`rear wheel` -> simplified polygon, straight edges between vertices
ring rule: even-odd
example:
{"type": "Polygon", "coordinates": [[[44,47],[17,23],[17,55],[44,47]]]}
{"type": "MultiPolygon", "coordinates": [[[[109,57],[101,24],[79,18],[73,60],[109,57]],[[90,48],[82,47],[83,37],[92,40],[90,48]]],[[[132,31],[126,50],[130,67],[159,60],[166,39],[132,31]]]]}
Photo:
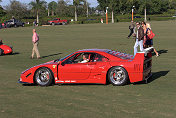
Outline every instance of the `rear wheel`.
{"type": "Polygon", "coordinates": [[[115,86],[120,86],[125,85],[128,81],[128,74],[126,70],[122,67],[118,66],[111,68],[108,73],[108,79],[111,84],[115,86]]]}
{"type": "Polygon", "coordinates": [[[55,24],[56,23],[52,23],[53,27],[55,24]]]}
{"type": "Polygon", "coordinates": [[[0,48],[0,57],[2,55],[4,51],[0,48]]]}
{"type": "Polygon", "coordinates": [[[48,86],[52,84],[53,80],[53,74],[50,69],[49,69],[45,67],[41,67],[43,68],[39,68],[36,72],[35,74],[35,78],[34,78],[36,83],[41,86],[48,86]]]}

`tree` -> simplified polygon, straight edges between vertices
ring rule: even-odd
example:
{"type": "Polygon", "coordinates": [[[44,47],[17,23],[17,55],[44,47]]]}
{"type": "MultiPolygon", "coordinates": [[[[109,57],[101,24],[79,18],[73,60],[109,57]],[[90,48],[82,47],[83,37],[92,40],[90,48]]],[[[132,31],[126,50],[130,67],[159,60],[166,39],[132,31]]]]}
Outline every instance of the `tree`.
{"type": "Polygon", "coordinates": [[[5,13],[4,9],[0,6],[0,17],[5,16],[6,13],[5,13]]]}
{"type": "Polygon", "coordinates": [[[106,9],[106,7],[108,7],[109,0],[97,0],[99,4],[99,6],[104,12],[106,9]]]}
{"type": "Polygon", "coordinates": [[[62,16],[70,16],[70,12],[68,7],[67,2],[66,2],[63,0],[59,0],[58,3],[56,11],[57,15],[62,16]]]}
{"type": "Polygon", "coordinates": [[[118,4],[118,0],[109,0],[109,5],[108,5],[112,13],[112,23],[114,23],[114,11],[118,4]]]}
{"type": "Polygon", "coordinates": [[[28,14],[27,6],[26,5],[19,2],[19,1],[14,0],[9,2],[11,3],[5,7],[5,8],[7,12],[8,16],[12,17],[13,16],[16,18],[20,19],[28,15],[27,12],[28,14]]]}
{"type": "Polygon", "coordinates": [[[51,10],[52,16],[54,16],[55,11],[56,13],[57,3],[54,1],[50,2],[48,5],[48,9],[51,10]]]}
{"type": "Polygon", "coordinates": [[[84,1],[85,0],[73,0],[73,4],[75,8],[75,21],[77,21],[77,8],[80,4],[80,3],[84,1]]]}
{"type": "Polygon", "coordinates": [[[78,0],[73,0],[73,4],[75,8],[75,21],[77,21],[77,6],[79,5],[80,1],[78,0]]]}
{"type": "Polygon", "coordinates": [[[87,18],[89,14],[89,9],[90,3],[87,2],[87,0],[83,0],[84,4],[83,5],[83,9],[85,9],[86,13],[87,18]]]}
{"type": "Polygon", "coordinates": [[[35,0],[37,1],[33,2],[33,1],[28,4],[32,6],[32,10],[33,8],[36,12],[37,18],[37,23],[39,23],[39,15],[40,9],[46,8],[46,1],[35,0]]]}

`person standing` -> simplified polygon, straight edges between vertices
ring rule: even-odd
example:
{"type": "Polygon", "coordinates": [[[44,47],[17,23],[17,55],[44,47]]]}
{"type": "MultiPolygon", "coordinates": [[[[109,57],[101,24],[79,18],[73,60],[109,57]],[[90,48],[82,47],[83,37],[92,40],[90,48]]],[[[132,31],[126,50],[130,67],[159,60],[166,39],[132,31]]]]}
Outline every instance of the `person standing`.
{"type": "Polygon", "coordinates": [[[130,33],[127,38],[131,38],[130,37],[134,32],[135,26],[132,20],[130,26],[129,24],[130,33]]]}
{"type": "Polygon", "coordinates": [[[146,24],[143,20],[143,22],[141,22],[142,27],[144,31],[144,37],[143,44],[143,48],[147,48],[146,43],[147,39],[146,35],[147,35],[146,31],[147,32],[146,24]]]}
{"type": "Polygon", "coordinates": [[[142,27],[141,27],[139,22],[136,22],[136,26],[137,30],[136,35],[136,41],[134,47],[134,57],[136,55],[137,51],[137,47],[140,46],[140,51],[143,51],[143,45],[144,35],[144,31],[142,27]]]}
{"type": "MultiPolygon", "coordinates": [[[[151,27],[149,23],[146,23],[146,29],[147,27],[146,35],[147,38],[146,43],[147,47],[152,47],[153,45],[153,39],[150,39],[147,35],[149,35],[151,32],[151,27]]],[[[155,50],[157,49],[153,48],[157,58],[159,55],[159,53],[155,50]]]]}
{"type": "Polygon", "coordinates": [[[39,35],[37,34],[35,29],[33,29],[33,33],[32,40],[33,46],[31,59],[35,58],[34,57],[35,52],[37,56],[37,59],[41,59],[38,48],[39,42],[39,35]]]}

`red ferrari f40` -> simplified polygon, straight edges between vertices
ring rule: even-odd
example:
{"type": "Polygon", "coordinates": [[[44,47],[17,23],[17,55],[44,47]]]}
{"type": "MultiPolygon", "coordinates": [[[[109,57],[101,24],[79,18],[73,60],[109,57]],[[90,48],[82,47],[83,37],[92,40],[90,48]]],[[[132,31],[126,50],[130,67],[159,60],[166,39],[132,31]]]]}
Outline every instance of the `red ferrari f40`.
{"type": "Polygon", "coordinates": [[[13,52],[13,51],[12,47],[5,45],[2,43],[2,40],[0,40],[0,56],[6,54],[12,54],[13,52]]]}
{"type": "Polygon", "coordinates": [[[80,50],[69,55],[63,58],[55,60],[42,64],[33,67],[28,69],[21,73],[21,78],[20,76],[19,82],[24,84],[29,83],[33,83],[37,84],[41,86],[48,86],[54,84],[59,84],[88,83],[105,84],[109,81],[112,85],[119,86],[127,84],[128,81],[132,83],[138,82],[141,81],[147,81],[147,79],[151,76],[152,60],[152,56],[151,52],[153,49],[152,47],[144,50],[144,52],[137,52],[136,56],[107,49],[88,49],[80,50]]]}

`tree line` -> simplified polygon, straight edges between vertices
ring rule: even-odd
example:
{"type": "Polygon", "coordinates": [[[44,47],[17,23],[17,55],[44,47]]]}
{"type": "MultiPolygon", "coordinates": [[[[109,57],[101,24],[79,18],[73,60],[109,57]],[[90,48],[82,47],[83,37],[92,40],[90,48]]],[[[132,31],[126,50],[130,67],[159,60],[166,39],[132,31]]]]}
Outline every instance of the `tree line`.
{"type": "Polygon", "coordinates": [[[147,14],[153,15],[154,14],[163,14],[165,12],[170,12],[174,14],[175,13],[176,15],[175,9],[176,11],[176,0],[97,0],[99,4],[98,9],[105,11],[108,6],[108,11],[111,11],[112,17],[112,23],[113,21],[113,15],[116,14],[131,14],[132,10],[133,7],[135,14],[139,14],[142,15],[144,14],[144,10],[146,10],[147,14]]]}
{"type": "MultiPolygon", "coordinates": [[[[68,3],[71,1],[67,0],[58,0],[58,2],[53,1],[49,3],[48,3],[44,0],[38,0],[32,1],[28,4],[21,3],[20,1],[15,0],[11,0],[9,4],[3,8],[2,7],[1,5],[0,10],[0,17],[6,16],[10,18],[10,17],[14,16],[13,17],[20,19],[32,17],[36,17],[37,21],[38,24],[39,22],[39,18],[49,16],[53,16],[70,17],[75,17],[75,21],[77,21],[77,16],[87,16],[92,13],[93,13],[94,9],[89,7],[90,3],[87,2],[87,0],[73,0],[73,4],[71,5],[68,3]]],[[[2,0],[0,0],[1,3],[2,0]]]]}
{"type": "MultiPolygon", "coordinates": [[[[71,17],[75,17],[75,21],[78,21],[77,17],[80,16],[89,17],[87,16],[92,15],[96,12],[94,11],[97,10],[104,12],[108,6],[108,11],[112,13],[112,19],[115,13],[115,15],[120,14],[131,14],[131,10],[134,5],[134,10],[135,14],[139,14],[143,15],[144,13],[144,9],[146,9],[147,14],[161,14],[165,12],[170,12],[175,13],[176,7],[176,0],[97,0],[99,4],[96,8],[90,8],[90,3],[87,2],[87,0],[71,0],[72,4],[70,6],[70,0],[58,0],[57,2],[53,1],[48,3],[44,0],[31,0],[30,4],[25,4],[20,2],[16,0],[11,0],[9,4],[8,5],[4,7],[0,6],[0,17],[4,17],[4,16],[9,18],[13,16],[16,18],[21,19],[25,17],[29,18],[30,17],[34,17],[37,19],[37,23],[39,23],[39,18],[50,16],[71,17]]],[[[3,1],[1,0],[0,0],[1,3],[3,1]]]]}

